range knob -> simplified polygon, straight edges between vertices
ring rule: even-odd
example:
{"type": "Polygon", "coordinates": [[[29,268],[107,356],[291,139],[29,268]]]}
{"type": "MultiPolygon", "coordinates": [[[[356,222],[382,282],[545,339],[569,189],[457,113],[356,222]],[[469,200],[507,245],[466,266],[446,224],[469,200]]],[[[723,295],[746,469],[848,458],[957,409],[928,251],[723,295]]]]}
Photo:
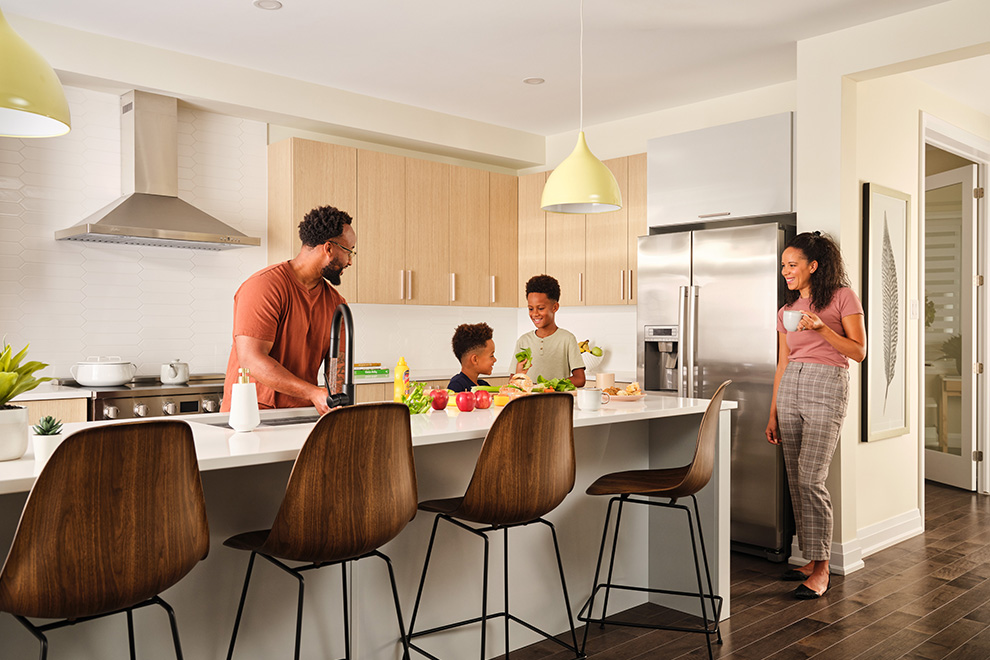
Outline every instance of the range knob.
{"type": "Polygon", "coordinates": [[[201,405],[203,411],[207,413],[216,413],[219,409],[219,405],[216,400],[207,398],[202,400],[201,405]]]}
{"type": "Polygon", "coordinates": [[[111,405],[107,405],[104,407],[103,414],[104,418],[109,419],[115,419],[119,416],[119,411],[118,407],[111,405]]]}
{"type": "Polygon", "coordinates": [[[134,404],[134,408],[133,410],[135,417],[144,417],[148,415],[148,409],[147,405],[142,403],[134,404]]]}
{"type": "Polygon", "coordinates": [[[177,411],[177,407],[175,403],[171,401],[163,403],[162,410],[163,414],[168,415],[174,415],[177,411]]]}

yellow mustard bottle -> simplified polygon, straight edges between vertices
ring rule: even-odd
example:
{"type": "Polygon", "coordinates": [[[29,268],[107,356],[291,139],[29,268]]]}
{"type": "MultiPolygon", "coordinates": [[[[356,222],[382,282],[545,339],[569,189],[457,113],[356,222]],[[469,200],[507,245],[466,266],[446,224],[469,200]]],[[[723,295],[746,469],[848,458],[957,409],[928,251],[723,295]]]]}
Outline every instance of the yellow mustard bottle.
{"type": "Polygon", "coordinates": [[[409,368],[404,357],[400,357],[396,365],[394,373],[394,393],[393,402],[402,403],[402,398],[408,388],[409,380],[409,368]]]}

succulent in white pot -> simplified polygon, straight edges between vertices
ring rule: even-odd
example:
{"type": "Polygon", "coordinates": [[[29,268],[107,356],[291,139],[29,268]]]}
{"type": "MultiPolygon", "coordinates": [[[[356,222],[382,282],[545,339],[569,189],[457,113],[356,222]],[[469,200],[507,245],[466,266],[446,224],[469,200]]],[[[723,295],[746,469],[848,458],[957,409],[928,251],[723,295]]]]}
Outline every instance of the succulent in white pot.
{"type": "Polygon", "coordinates": [[[46,463],[62,439],[62,422],[52,416],[44,416],[32,428],[34,435],[33,440],[34,458],[36,466],[39,472],[41,467],[46,463]]]}
{"type": "Polygon", "coordinates": [[[48,366],[43,362],[31,361],[20,364],[27,354],[28,345],[15,355],[10,345],[4,340],[3,349],[0,353],[0,461],[15,460],[23,456],[27,449],[29,420],[26,408],[8,404],[13,398],[36,387],[52,378],[34,378],[34,373],[48,366]]]}

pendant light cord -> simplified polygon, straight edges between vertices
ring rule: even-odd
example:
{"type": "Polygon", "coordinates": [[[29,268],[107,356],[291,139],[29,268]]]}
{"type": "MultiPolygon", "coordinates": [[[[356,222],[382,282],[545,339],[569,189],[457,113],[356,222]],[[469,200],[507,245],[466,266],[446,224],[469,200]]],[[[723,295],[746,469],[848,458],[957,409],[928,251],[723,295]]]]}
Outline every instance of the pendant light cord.
{"type": "Polygon", "coordinates": [[[580,20],[579,43],[579,130],[583,132],[583,52],[584,30],[584,0],[580,0],[580,20]]]}

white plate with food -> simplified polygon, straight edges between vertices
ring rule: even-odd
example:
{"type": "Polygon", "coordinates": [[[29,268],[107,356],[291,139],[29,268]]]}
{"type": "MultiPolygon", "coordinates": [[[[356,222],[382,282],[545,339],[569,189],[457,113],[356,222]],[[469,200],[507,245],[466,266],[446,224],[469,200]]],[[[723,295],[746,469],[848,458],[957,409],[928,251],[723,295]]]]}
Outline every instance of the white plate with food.
{"type": "Polygon", "coordinates": [[[646,395],[644,392],[643,394],[633,395],[618,394],[616,395],[610,395],[609,402],[629,402],[640,401],[645,399],[646,395]]]}

